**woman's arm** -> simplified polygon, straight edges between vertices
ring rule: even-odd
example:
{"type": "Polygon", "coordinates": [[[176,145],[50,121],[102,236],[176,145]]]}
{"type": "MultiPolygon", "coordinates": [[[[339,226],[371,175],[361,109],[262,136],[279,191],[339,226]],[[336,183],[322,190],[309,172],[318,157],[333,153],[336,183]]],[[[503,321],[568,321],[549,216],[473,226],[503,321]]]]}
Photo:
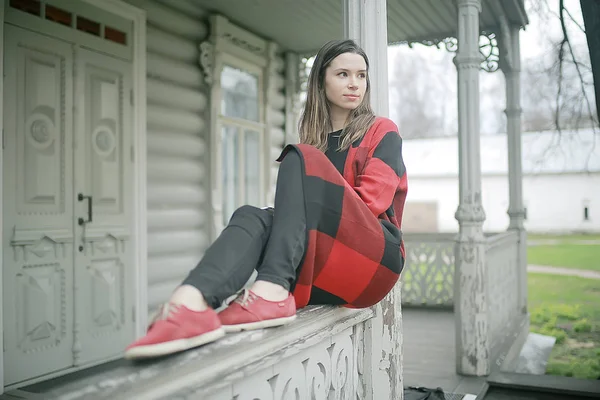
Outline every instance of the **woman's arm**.
{"type": "Polygon", "coordinates": [[[376,147],[372,156],[368,161],[362,173],[356,177],[356,183],[355,190],[374,215],[378,217],[391,207],[395,194],[402,179],[406,172],[404,163],[402,157],[402,140],[397,131],[389,131],[383,137],[376,147]]]}

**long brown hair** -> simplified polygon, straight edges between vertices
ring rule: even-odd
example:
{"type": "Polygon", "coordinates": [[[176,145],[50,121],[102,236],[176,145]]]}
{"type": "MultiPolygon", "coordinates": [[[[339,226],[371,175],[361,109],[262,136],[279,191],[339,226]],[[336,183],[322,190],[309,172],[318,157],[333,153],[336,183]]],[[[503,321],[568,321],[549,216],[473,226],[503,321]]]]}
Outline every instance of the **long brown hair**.
{"type": "Polygon", "coordinates": [[[370,84],[368,72],[369,62],[366,53],[353,40],[335,40],[327,43],[321,48],[317,54],[308,79],[306,103],[299,122],[299,134],[301,143],[313,145],[323,152],[327,149],[328,134],[332,131],[330,116],[330,106],[325,93],[325,77],[326,69],[337,56],[344,53],[354,53],[363,57],[367,67],[367,85],[365,94],[360,105],[349,113],[345,126],[340,137],[340,150],[347,150],[353,142],[361,138],[373,124],[375,116],[370,104],[370,84]]]}

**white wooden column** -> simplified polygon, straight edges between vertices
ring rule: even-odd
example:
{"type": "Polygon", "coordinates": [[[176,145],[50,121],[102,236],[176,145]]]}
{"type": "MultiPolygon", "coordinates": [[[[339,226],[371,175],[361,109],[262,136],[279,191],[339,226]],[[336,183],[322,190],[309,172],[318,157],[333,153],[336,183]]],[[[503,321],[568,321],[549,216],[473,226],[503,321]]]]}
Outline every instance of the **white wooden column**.
{"type": "Polygon", "coordinates": [[[479,71],[482,58],[479,51],[479,15],[481,11],[481,0],[458,0],[458,51],[454,60],[458,74],[459,188],[459,205],[455,215],[459,225],[459,233],[456,244],[455,301],[456,343],[457,372],[466,375],[487,375],[490,370],[490,352],[489,327],[487,304],[487,288],[485,250],[485,241],[482,226],[486,216],[482,206],[481,189],[479,87],[479,71]]]}
{"type": "MultiPolygon", "coordinates": [[[[375,317],[368,322],[365,332],[365,348],[366,400],[403,400],[402,363],[402,328],[400,283],[398,284],[384,300],[374,307],[375,317]]],[[[376,114],[380,116],[388,116],[389,110],[387,59],[387,0],[343,0],[344,24],[344,37],[355,40],[366,52],[370,63],[371,103],[376,114]]]]}
{"type": "Polygon", "coordinates": [[[506,78],[506,103],[508,154],[509,200],[508,214],[510,218],[509,228],[518,231],[520,240],[519,241],[519,307],[523,313],[527,314],[527,255],[526,232],[524,226],[525,211],[523,201],[522,181],[523,177],[522,170],[521,139],[521,116],[522,112],[520,98],[521,93],[520,76],[520,26],[513,25],[509,28],[507,37],[504,44],[507,48],[505,50],[509,57],[510,62],[501,64],[506,78]]]}
{"type": "Polygon", "coordinates": [[[371,102],[376,115],[388,117],[389,112],[388,73],[387,42],[387,0],[344,0],[343,4],[344,20],[344,37],[354,40],[366,51],[370,64],[369,76],[371,84],[371,102]]]}

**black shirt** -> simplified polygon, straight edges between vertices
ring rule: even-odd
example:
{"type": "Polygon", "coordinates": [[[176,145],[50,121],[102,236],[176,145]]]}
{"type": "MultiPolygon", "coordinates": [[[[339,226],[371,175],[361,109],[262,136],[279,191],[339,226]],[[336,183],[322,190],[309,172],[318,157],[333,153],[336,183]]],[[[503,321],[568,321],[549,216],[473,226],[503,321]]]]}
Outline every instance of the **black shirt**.
{"type": "Polygon", "coordinates": [[[330,133],[328,139],[328,147],[325,154],[332,163],[335,166],[339,173],[343,175],[344,167],[347,156],[348,151],[346,150],[339,152],[337,150],[340,144],[340,135],[342,132],[342,130],[338,130],[338,131],[330,133]]]}

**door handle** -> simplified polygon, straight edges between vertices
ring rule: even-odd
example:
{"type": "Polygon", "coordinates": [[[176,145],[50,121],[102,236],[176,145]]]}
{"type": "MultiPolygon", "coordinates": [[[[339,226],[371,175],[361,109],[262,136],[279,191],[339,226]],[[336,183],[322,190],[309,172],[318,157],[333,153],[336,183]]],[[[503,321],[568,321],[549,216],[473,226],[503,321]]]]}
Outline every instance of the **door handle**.
{"type": "Polygon", "coordinates": [[[93,216],[92,200],[92,196],[86,196],[80,193],[78,195],[78,199],[80,202],[86,200],[88,201],[88,219],[86,220],[80,217],[78,220],[79,225],[83,225],[83,224],[92,222],[93,216]]]}

